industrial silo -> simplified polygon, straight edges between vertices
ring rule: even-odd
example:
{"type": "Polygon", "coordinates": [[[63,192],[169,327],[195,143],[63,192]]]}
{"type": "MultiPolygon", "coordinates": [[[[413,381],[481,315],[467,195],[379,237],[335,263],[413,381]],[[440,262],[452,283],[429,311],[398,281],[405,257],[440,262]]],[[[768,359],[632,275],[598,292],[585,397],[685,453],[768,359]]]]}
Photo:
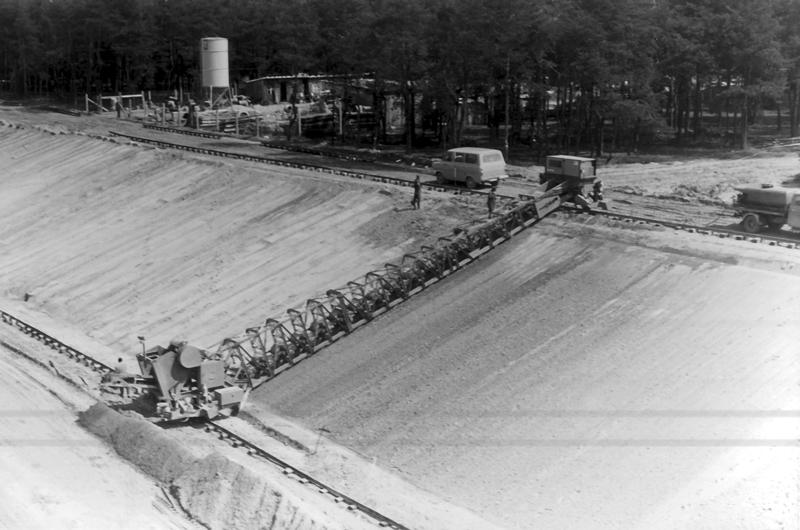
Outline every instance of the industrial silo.
{"type": "Polygon", "coordinates": [[[201,57],[202,83],[204,90],[208,88],[209,99],[212,103],[216,103],[215,98],[220,98],[229,92],[230,83],[229,81],[228,58],[228,40],[224,38],[202,38],[200,43],[201,45],[201,57]]]}

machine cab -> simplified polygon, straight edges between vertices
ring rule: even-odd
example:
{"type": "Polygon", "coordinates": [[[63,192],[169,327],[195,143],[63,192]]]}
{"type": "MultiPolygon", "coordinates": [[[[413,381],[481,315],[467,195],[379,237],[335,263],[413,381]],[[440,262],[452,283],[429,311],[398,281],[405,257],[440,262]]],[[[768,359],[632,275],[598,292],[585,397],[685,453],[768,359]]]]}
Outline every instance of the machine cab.
{"type": "Polygon", "coordinates": [[[594,176],[596,171],[596,159],[565,155],[547,156],[545,171],[550,174],[581,178],[594,176]]]}
{"type": "Polygon", "coordinates": [[[540,183],[549,182],[552,184],[569,181],[574,185],[579,187],[590,186],[594,183],[596,172],[596,159],[566,155],[553,155],[546,158],[545,172],[540,175],[540,183]]]}

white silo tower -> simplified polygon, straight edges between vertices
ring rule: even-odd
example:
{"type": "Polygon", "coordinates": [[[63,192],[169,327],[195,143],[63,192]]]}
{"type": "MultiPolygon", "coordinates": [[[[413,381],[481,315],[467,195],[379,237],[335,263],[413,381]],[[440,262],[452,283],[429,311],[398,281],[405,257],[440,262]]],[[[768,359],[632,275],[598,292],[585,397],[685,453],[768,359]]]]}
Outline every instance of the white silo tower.
{"type": "Polygon", "coordinates": [[[204,89],[208,88],[209,99],[214,107],[216,103],[215,98],[220,99],[227,94],[230,96],[230,83],[228,65],[228,40],[224,38],[202,38],[200,42],[201,54],[202,84],[204,89]]]}

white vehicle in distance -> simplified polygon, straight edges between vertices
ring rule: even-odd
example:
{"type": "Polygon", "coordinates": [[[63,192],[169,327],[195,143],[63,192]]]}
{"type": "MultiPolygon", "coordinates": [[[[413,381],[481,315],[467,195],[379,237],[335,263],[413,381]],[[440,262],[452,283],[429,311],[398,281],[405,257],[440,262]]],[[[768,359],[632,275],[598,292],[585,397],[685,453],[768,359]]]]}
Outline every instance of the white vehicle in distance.
{"type": "Polygon", "coordinates": [[[442,184],[449,181],[464,182],[469,189],[474,189],[483,183],[499,184],[500,180],[508,178],[506,171],[506,165],[501,151],[493,149],[463,147],[448,150],[447,154],[441,161],[437,161],[432,164],[438,183],[442,184]]]}

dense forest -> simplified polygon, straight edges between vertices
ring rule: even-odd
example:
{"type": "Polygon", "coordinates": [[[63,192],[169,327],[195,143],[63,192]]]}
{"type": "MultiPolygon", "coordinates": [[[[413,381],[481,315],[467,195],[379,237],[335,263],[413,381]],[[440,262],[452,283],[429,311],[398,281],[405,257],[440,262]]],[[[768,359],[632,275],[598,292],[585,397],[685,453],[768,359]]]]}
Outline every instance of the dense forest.
{"type": "MultiPolygon", "coordinates": [[[[800,100],[800,0],[59,0],[0,0],[0,77],[4,94],[21,99],[44,96],[77,101],[85,94],[199,88],[199,38],[217,36],[229,39],[231,75],[235,83],[265,75],[330,74],[371,77],[376,102],[390,89],[406,102],[407,123],[415,122],[415,113],[434,114],[447,125],[447,141],[457,145],[465,123],[464,105],[484,104],[489,125],[510,131],[512,141],[531,142],[556,135],[562,148],[582,147],[598,153],[609,143],[629,148],[648,142],[660,131],[667,130],[673,141],[728,135],[737,145],[746,146],[748,126],[765,107],[785,116],[791,136],[798,136],[798,104],[800,100]]],[[[409,147],[414,137],[413,128],[407,132],[409,147]]]]}

